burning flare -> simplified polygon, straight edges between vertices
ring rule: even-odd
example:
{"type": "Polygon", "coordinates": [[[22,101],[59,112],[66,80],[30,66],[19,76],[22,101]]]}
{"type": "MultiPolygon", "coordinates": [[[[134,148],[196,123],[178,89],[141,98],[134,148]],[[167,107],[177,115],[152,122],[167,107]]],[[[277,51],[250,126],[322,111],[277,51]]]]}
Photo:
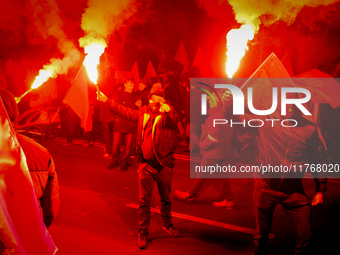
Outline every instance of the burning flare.
{"type": "Polygon", "coordinates": [[[18,97],[15,97],[16,103],[19,103],[23,97],[27,95],[29,93],[34,89],[38,88],[39,87],[44,83],[51,77],[53,76],[53,73],[51,71],[43,69],[42,68],[39,72],[39,73],[38,77],[37,75],[30,89],[28,89],[25,93],[18,97]]]}
{"type": "Polygon", "coordinates": [[[39,87],[44,83],[51,77],[52,77],[52,72],[48,70],[41,69],[39,72],[39,74],[35,79],[31,87],[31,89],[35,89],[39,87]]]}
{"type": "Polygon", "coordinates": [[[246,25],[242,25],[239,29],[233,29],[228,33],[226,37],[227,39],[227,53],[226,71],[228,78],[232,78],[232,77],[238,68],[240,61],[245,54],[245,51],[248,50],[247,42],[250,41],[254,38],[255,31],[250,25],[244,24],[246,25]]]}
{"type": "Polygon", "coordinates": [[[87,54],[83,62],[83,66],[84,65],[86,69],[90,80],[95,84],[97,84],[98,75],[98,71],[97,68],[100,62],[100,56],[103,54],[106,47],[106,43],[102,42],[97,42],[89,45],[84,48],[85,53],[87,54]]]}

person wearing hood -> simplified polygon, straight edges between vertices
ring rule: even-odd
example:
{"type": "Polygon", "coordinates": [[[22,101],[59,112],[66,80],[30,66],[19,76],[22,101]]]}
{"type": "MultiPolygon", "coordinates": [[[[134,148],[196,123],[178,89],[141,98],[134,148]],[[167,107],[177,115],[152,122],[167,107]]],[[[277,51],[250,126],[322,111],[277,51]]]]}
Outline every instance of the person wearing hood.
{"type": "MultiPolygon", "coordinates": [[[[58,178],[53,159],[48,150],[44,147],[26,136],[16,133],[17,139],[25,155],[27,164],[33,183],[34,190],[37,197],[39,207],[45,224],[48,229],[52,223],[52,222],[58,214],[60,202],[59,193],[58,178]]],[[[0,95],[3,101],[9,117],[12,123],[16,122],[18,115],[18,108],[14,97],[12,93],[4,89],[0,89],[0,95]]]]}

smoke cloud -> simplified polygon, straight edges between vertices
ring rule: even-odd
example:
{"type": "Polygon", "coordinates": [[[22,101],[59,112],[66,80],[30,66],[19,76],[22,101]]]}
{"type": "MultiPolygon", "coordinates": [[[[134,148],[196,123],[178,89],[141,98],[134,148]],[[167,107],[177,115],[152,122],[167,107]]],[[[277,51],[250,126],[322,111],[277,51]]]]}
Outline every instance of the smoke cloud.
{"type": "Polygon", "coordinates": [[[84,31],[86,35],[78,40],[81,47],[85,47],[94,42],[100,42],[105,45],[107,41],[108,36],[119,28],[123,23],[126,20],[134,14],[137,10],[138,4],[138,0],[123,0],[119,1],[105,0],[88,0],[88,7],[85,11],[82,17],[81,27],[84,31]]]}
{"type": "Polygon", "coordinates": [[[279,20],[285,22],[290,26],[295,21],[296,17],[302,8],[306,6],[311,7],[316,7],[322,5],[329,5],[339,1],[337,0],[280,0],[276,1],[272,0],[260,0],[262,1],[247,0],[196,0],[199,6],[203,6],[210,15],[214,16],[221,13],[215,8],[218,8],[229,3],[232,7],[235,14],[235,18],[239,23],[251,25],[256,32],[257,32],[261,23],[267,26],[272,24],[279,20]]]}
{"type": "Polygon", "coordinates": [[[31,0],[26,3],[26,8],[31,14],[31,20],[36,28],[37,33],[45,40],[51,36],[57,40],[57,46],[60,51],[64,56],[62,59],[57,58],[53,58],[50,60],[50,64],[44,65],[44,69],[51,71],[54,77],[58,74],[62,74],[67,73],[68,69],[78,63],[81,58],[81,55],[77,48],[72,40],[68,39],[66,35],[63,30],[64,23],[60,16],[60,12],[58,6],[54,0],[31,0]]]}

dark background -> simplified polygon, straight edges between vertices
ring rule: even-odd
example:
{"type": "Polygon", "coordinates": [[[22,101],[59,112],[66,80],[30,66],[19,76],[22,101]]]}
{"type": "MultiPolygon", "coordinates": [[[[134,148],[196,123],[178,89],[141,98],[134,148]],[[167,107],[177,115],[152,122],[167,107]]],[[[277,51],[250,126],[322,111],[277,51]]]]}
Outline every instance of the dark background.
{"type": "MultiPolygon", "coordinates": [[[[128,19],[113,33],[108,37],[108,46],[101,60],[102,79],[118,70],[131,70],[133,64],[137,60],[140,76],[144,75],[150,59],[157,70],[160,60],[166,69],[181,69],[173,59],[180,42],[183,41],[191,64],[200,45],[202,47],[214,77],[225,77],[225,70],[226,34],[232,29],[241,26],[235,20],[232,8],[227,1],[218,7],[218,12],[207,11],[194,0],[150,0],[138,2],[138,11],[128,19]]],[[[241,61],[241,65],[234,77],[248,77],[272,51],[281,59],[287,52],[291,60],[295,75],[316,68],[333,76],[340,59],[340,18],[337,12],[340,6],[339,2],[328,6],[310,7],[304,7],[290,26],[280,20],[269,26],[261,25],[259,30],[254,39],[249,45],[249,50],[241,61]]],[[[0,58],[3,66],[10,59],[17,62],[24,58],[29,60],[29,65],[37,71],[53,57],[63,57],[58,49],[54,38],[42,38],[36,30],[28,11],[27,1],[21,0],[6,1],[1,0],[0,45],[0,58]]],[[[68,38],[73,39],[79,50],[83,52],[78,43],[78,39],[84,35],[80,26],[82,14],[87,6],[87,0],[56,0],[63,23],[63,29],[68,38]]],[[[10,89],[17,94],[24,92],[28,86],[25,82],[26,77],[22,77],[23,84],[18,84],[18,79],[11,79],[11,74],[5,74],[10,89]]],[[[79,67],[69,71],[69,76],[74,77],[79,67]]],[[[15,75],[20,77],[20,69],[15,75]]]]}

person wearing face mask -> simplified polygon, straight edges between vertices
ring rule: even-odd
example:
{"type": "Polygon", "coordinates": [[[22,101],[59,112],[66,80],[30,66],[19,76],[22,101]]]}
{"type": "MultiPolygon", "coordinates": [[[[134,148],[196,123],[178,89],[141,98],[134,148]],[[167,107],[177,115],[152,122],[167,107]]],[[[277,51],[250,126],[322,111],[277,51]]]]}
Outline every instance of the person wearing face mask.
{"type": "Polygon", "coordinates": [[[136,144],[138,152],[140,165],[138,170],[139,176],[139,203],[138,220],[139,224],[137,246],[142,249],[147,247],[147,241],[148,229],[150,222],[150,207],[153,187],[156,180],[161,200],[161,215],[163,223],[163,229],[170,235],[175,237],[179,236],[179,231],[174,227],[172,223],[170,194],[171,188],[171,183],[174,165],[174,154],[176,146],[176,129],[178,120],[178,116],[172,107],[165,102],[164,95],[162,91],[156,91],[149,94],[149,104],[141,107],[137,110],[125,107],[117,102],[108,98],[101,92],[97,90],[97,99],[102,102],[106,103],[111,111],[120,116],[131,121],[137,122],[137,133],[136,144]]]}

